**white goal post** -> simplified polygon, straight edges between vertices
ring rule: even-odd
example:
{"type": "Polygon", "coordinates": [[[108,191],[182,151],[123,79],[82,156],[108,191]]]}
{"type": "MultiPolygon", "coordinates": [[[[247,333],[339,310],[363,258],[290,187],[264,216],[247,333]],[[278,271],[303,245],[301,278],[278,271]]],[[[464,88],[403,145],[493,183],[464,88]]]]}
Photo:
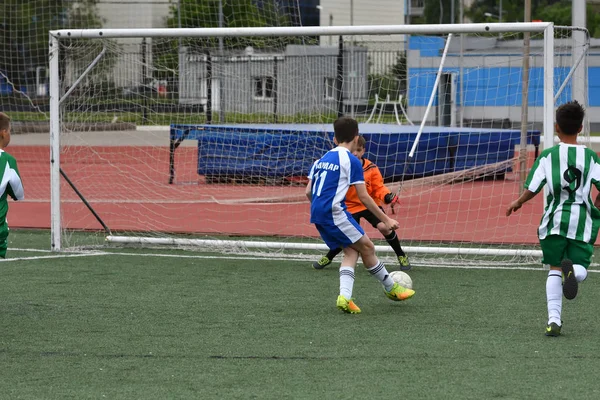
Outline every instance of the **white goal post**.
{"type": "MultiPolygon", "coordinates": [[[[105,53],[105,46],[81,73],[81,77],[66,87],[61,80],[61,49],[65,42],[74,47],[81,43],[99,42],[129,38],[164,38],[168,39],[217,38],[267,38],[339,36],[348,37],[398,35],[425,35],[474,34],[484,37],[496,37],[500,34],[511,34],[518,39],[520,34],[528,32],[543,38],[541,57],[543,73],[543,89],[541,131],[543,143],[547,145],[554,142],[555,72],[555,26],[549,22],[529,23],[491,23],[479,24],[364,26],[290,27],[240,28],[187,28],[153,29],[90,29],[58,30],[50,32],[49,66],[51,201],[51,248],[55,251],[61,251],[65,232],[63,225],[61,183],[61,138],[64,133],[62,105],[85,77],[89,71],[93,69],[105,53]]],[[[494,256],[500,255],[534,257],[540,254],[537,250],[524,246],[499,247],[462,245],[458,247],[450,246],[422,246],[417,241],[406,243],[406,250],[422,253],[494,256]]],[[[109,242],[147,245],[200,246],[211,248],[231,241],[217,238],[213,239],[183,238],[165,232],[165,237],[161,237],[160,232],[154,232],[152,237],[114,234],[106,235],[109,242]]],[[[261,247],[266,249],[321,250],[325,246],[314,240],[291,240],[272,241],[268,239],[248,240],[241,238],[239,242],[243,248],[261,247]]],[[[271,200],[266,196],[259,201],[243,199],[239,200],[219,200],[216,204],[255,204],[267,207],[271,200]]],[[[263,95],[268,90],[277,90],[277,81],[273,83],[268,80],[255,81],[258,92],[263,95]]],[[[436,185],[459,181],[465,177],[456,175],[436,185]]],[[[451,70],[440,67],[435,80],[439,86],[440,74],[451,70]]],[[[443,211],[431,210],[430,213],[438,213],[443,220],[443,211]]],[[[300,199],[294,196],[290,203],[300,203],[300,199]]],[[[392,181],[389,186],[394,189],[398,182],[392,181]]],[[[176,225],[170,232],[180,231],[176,225]]],[[[364,121],[371,110],[366,109],[364,121]]],[[[416,141],[412,147],[419,152],[416,141]]],[[[422,121],[421,132],[426,121],[422,121]]],[[[569,80],[574,75],[570,71],[569,80]]],[[[150,227],[158,231],[162,229],[150,227]]]]}

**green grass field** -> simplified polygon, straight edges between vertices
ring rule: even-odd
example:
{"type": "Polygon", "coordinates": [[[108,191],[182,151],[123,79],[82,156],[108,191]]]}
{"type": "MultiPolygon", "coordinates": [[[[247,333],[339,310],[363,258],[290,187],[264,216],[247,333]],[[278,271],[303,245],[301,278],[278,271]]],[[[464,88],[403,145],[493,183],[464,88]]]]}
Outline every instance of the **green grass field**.
{"type": "Polygon", "coordinates": [[[552,339],[542,335],[546,320],[545,270],[474,269],[415,267],[411,273],[417,294],[408,302],[394,303],[385,298],[378,283],[360,268],[353,293],[364,313],[350,316],[334,308],[338,289],[337,268],[314,271],[306,261],[266,260],[253,256],[206,254],[176,250],[108,249],[92,253],[54,254],[30,249],[48,249],[49,232],[11,231],[9,255],[1,266],[0,309],[2,328],[0,339],[0,399],[367,399],[392,398],[421,399],[598,399],[600,392],[594,373],[600,359],[599,322],[600,285],[597,274],[592,272],[575,300],[563,302],[564,336],[552,339]]]}

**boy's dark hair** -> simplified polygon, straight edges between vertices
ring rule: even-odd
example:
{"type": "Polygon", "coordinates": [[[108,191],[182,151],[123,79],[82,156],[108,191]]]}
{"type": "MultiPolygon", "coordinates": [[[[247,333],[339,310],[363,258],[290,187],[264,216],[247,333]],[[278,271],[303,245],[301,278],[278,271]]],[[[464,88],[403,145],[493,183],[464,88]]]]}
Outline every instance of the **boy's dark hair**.
{"type": "Polygon", "coordinates": [[[556,109],[556,123],[564,135],[576,135],[579,131],[582,125],[585,114],[585,109],[575,100],[563,104],[556,109]]]}
{"type": "Polygon", "coordinates": [[[364,149],[366,145],[366,139],[362,136],[359,135],[359,137],[357,141],[357,144],[358,148],[362,148],[364,149]]]}
{"type": "Polygon", "coordinates": [[[7,114],[0,112],[0,131],[4,130],[8,130],[10,126],[10,121],[11,121],[10,117],[7,114]]]}
{"type": "Polygon", "coordinates": [[[339,117],[334,123],[334,136],[338,143],[348,143],[353,141],[358,134],[358,125],[357,121],[352,118],[348,117],[339,117]]]}

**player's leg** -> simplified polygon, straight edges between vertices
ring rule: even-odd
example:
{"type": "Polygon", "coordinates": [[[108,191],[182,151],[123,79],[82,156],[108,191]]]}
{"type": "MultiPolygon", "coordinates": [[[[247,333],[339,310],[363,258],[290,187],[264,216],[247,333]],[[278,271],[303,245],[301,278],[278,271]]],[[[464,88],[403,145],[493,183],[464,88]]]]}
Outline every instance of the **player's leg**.
{"type": "Polygon", "coordinates": [[[551,235],[539,241],[543,255],[542,263],[550,265],[546,285],[547,307],[548,313],[548,322],[545,334],[548,336],[560,336],[562,325],[562,306],[563,286],[561,262],[563,261],[567,244],[566,238],[559,235],[551,235]]]}
{"type": "Polygon", "coordinates": [[[389,245],[391,246],[395,253],[401,270],[406,271],[410,270],[411,266],[408,258],[405,253],[402,249],[397,235],[395,231],[391,230],[372,213],[368,210],[364,210],[367,212],[363,216],[373,227],[379,230],[386,240],[389,245]]]}
{"type": "MultiPolygon", "coordinates": [[[[330,249],[326,255],[321,257],[318,261],[313,262],[313,268],[318,269],[322,269],[331,264],[333,260],[338,254],[342,252],[342,247],[336,247],[338,248],[330,249]]],[[[356,222],[360,225],[361,214],[362,212],[352,214],[352,216],[356,222]]]]}
{"type": "MultiPolygon", "coordinates": [[[[339,247],[346,248],[354,242],[358,241],[364,234],[362,228],[352,218],[348,213],[347,218],[343,218],[339,221],[315,225],[321,236],[321,237],[330,249],[339,248],[339,247]]],[[[353,313],[360,313],[360,308],[352,301],[352,293],[354,281],[354,271],[358,257],[358,253],[352,249],[344,250],[344,257],[339,271],[340,277],[340,293],[337,299],[336,306],[344,312],[353,313]]]]}
{"type": "Polygon", "coordinates": [[[380,231],[384,237],[386,241],[394,251],[396,255],[398,262],[400,266],[400,270],[404,271],[408,271],[412,267],[406,254],[403,250],[399,241],[396,231],[390,230],[383,222],[379,222],[376,227],[380,231]]]}
{"type": "Polygon", "coordinates": [[[342,252],[343,249],[340,247],[334,249],[330,249],[326,255],[321,257],[320,259],[312,263],[313,268],[318,269],[322,269],[331,264],[333,260],[338,254],[342,252]]]}
{"type": "Polygon", "coordinates": [[[7,252],[8,240],[7,240],[9,233],[8,225],[5,223],[0,226],[0,258],[5,258],[7,252]]]}
{"type": "Polygon", "coordinates": [[[352,313],[360,313],[361,311],[359,307],[354,302],[352,298],[353,288],[355,277],[355,267],[358,260],[358,252],[349,247],[343,249],[344,254],[339,271],[340,283],[340,292],[336,304],[339,309],[345,312],[352,313]]]}
{"type": "Polygon", "coordinates": [[[577,240],[567,239],[566,258],[571,261],[571,265],[565,265],[563,272],[564,277],[563,288],[563,292],[566,299],[572,299],[576,297],[578,290],[578,283],[583,282],[587,277],[587,269],[590,265],[594,250],[593,245],[582,241],[577,240]]]}
{"type": "Polygon", "coordinates": [[[411,289],[404,288],[393,281],[388,272],[384,264],[377,257],[375,253],[375,248],[373,243],[366,234],[350,246],[360,254],[364,265],[368,272],[375,278],[380,281],[384,289],[386,296],[391,299],[397,301],[405,300],[413,296],[415,292],[411,289]]]}

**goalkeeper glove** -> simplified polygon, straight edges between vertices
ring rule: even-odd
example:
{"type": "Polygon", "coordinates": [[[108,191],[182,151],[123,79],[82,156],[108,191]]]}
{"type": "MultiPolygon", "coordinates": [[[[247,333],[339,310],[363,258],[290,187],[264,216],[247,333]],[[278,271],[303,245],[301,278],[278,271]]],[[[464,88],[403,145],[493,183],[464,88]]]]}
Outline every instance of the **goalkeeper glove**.
{"type": "Polygon", "coordinates": [[[389,193],[384,196],[384,200],[385,204],[395,204],[399,202],[398,196],[394,193],[389,193]]]}

